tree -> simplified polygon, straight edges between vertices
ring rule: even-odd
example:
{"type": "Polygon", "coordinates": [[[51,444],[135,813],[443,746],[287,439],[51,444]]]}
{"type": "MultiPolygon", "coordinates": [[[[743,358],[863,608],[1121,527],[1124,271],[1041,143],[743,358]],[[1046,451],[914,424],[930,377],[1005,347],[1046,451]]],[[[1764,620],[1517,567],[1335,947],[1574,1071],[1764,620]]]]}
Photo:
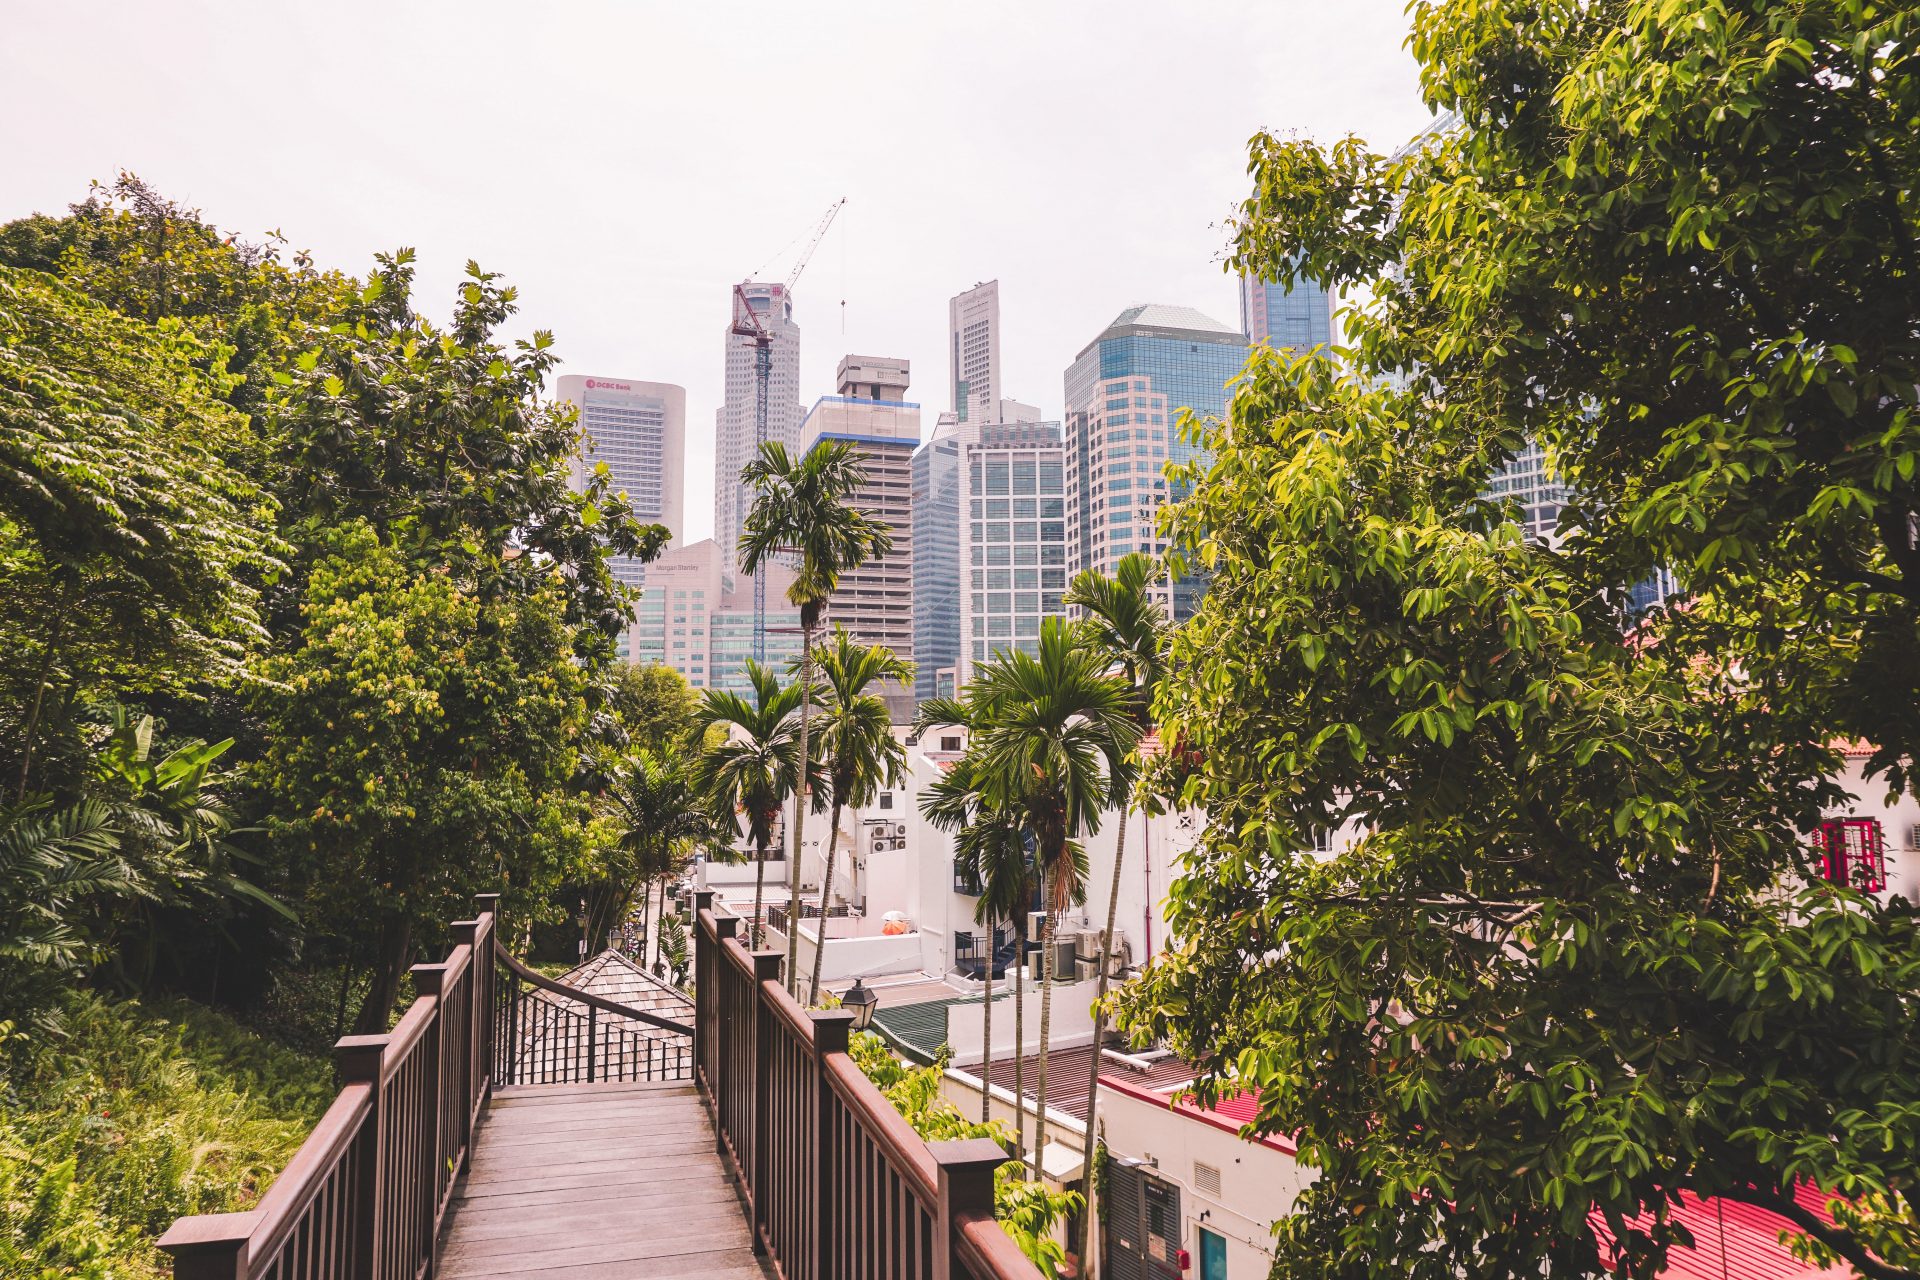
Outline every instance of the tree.
{"type": "Polygon", "coordinates": [[[659,756],[643,748],[630,757],[605,794],[603,803],[616,828],[600,879],[589,886],[587,936],[595,939],[628,917],[637,891],[641,893],[644,919],[654,882],[679,870],[685,850],[713,838],[708,806],[692,770],[680,756],[659,756]]]}
{"type": "Polygon", "coordinates": [[[341,942],[352,959],[373,969],[373,982],[354,1025],[363,1034],[383,1029],[415,943],[458,913],[475,892],[503,889],[518,910],[545,902],[579,852],[585,804],[573,787],[579,735],[585,723],[584,672],[576,661],[564,600],[558,588],[487,604],[472,584],[445,572],[418,572],[366,523],[356,523],[333,536],[334,552],[314,564],[302,606],[306,624],[297,648],[268,662],[261,700],[273,732],[254,778],[274,803],[270,825],[295,855],[312,928],[341,942]]]}
{"type": "MultiPolygon", "coordinates": [[[[787,595],[800,612],[802,634],[799,774],[809,777],[809,712],[813,699],[813,634],[841,575],[889,553],[893,545],[890,527],[847,505],[865,477],[854,447],[848,442],[821,441],[795,461],[780,441],[762,442],[759,455],[743,469],[742,480],[756,491],[741,543],[741,569],[752,576],[784,555],[797,555],[799,563],[787,595]]],[[[789,865],[790,901],[797,912],[806,790],[795,797],[792,852],[789,865]]],[[[789,928],[786,973],[788,992],[796,991],[797,930],[789,928]]]]}
{"type": "MultiPolygon", "coordinates": [[[[878,789],[898,786],[905,775],[906,751],[894,734],[887,704],[871,690],[884,681],[904,684],[912,679],[912,667],[884,646],[864,646],[854,641],[842,627],[836,626],[831,641],[818,660],[823,680],[821,719],[816,727],[825,779],[831,793],[829,836],[821,888],[820,925],[809,990],[809,1004],[819,1004],[821,973],[841,814],[848,805],[857,808],[871,803],[878,789]]],[[[799,917],[797,899],[789,932],[798,935],[799,917]]]]}
{"type": "MultiPolygon", "coordinates": [[[[782,802],[797,789],[801,774],[800,685],[781,686],[774,672],[749,660],[746,669],[755,694],[752,701],[728,690],[707,689],[698,721],[701,733],[718,726],[727,737],[708,743],[699,761],[698,780],[716,814],[734,814],[733,829],[751,839],[756,860],[753,948],[758,949],[763,941],[765,863],[782,802]]],[[[797,912],[797,898],[790,905],[797,912]]]]}
{"type": "Polygon", "coordinates": [[[1726,1197],[1778,1212],[1804,1234],[1803,1251],[1877,1278],[1920,1274],[1914,1204],[1916,937],[1912,909],[1823,883],[1809,861],[1806,832],[1836,802],[1834,741],[1867,740],[1890,787],[1905,787],[1916,749],[1916,290],[1915,126],[1920,94],[1907,12],[1854,3],[1495,3],[1418,6],[1413,41],[1429,102],[1459,120],[1401,157],[1256,137],[1252,193],[1236,226],[1235,268],[1286,282],[1311,277],[1371,298],[1348,315],[1349,351],[1252,358],[1223,428],[1199,429],[1193,495],[1170,521],[1214,575],[1201,615],[1177,635],[1159,701],[1165,786],[1209,819],[1169,905],[1180,943],[1121,998],[1136,1034],[1168,1033],[1213,1082],[1260,1090],[1256,1133],[1290,1132],[1320,1175],[1278,1233],[1276,1276],[1656,1276],[1682,1232],[1671,1212],[1682,1193],[1726,1197]],[[1530,544],[1487,492],[1492,475],[1530,440],[1572,490],[1554,545],[1530,544]],[[1675,572],[1685,604],[1632,617],[1623,588],[1661,565],[1675,572]],[[1312,831],[1344,826],[1362,838],[1331,858],[1300,852],[1312,831]],[[1803,1183],[1834,1196],[1832,1226],[1792,1199],[1803,1183]],[[1604,1220],[1620,1247],[1603,1251],[1589,1218],[1604,1220]]]}
{"type": "Polygon", "coordinates": [[[1003,650],[979,668],[963,699],[965,722],[974,728],[968,750],[977,760],[982,796],[995,808],[1017,812],[1034,837],[1034,862],[1042,903],[1042,998],[1035,1108],[1044,1134],[1053,968],[1051,951],[1055,918],[1083,895],[1088,863],[1079,837],[1097,832],[1112,791],[1113,768],[1138,736],[1128,712],[1132,691],[1106,672],[1105,658],[1079,645],[1070,627],[1060,619],[1044,620],[1036,654],[1003,650]]]}
{"type": "Polygon", "coordinates": [[[623,747],[642,748],[661,756],[683,748],[701,706],[700,697],[674,668],[661,664],[639,665],[619,662],[611,669],[606,692],[606,706],[617,722],[623,747]]]}
{"type": "Polygon", "coordinates": [[[517,292],[470,262],[449,327],[442,330],[412,309],[413,253],[377,254],[377,268],[321,342],[275,376],[275,422],[281,492],[296,542],[308,542],[305,530],[326,530],[361,519],[411,560],[470,581],[484,603],[557,590],[578,657],[596,674],[611,662],[618,636],[632,620],[630,593],[615,580],[607,562],[613,555],[652,560],[671,536],[664,526],[639,524],[623,494],[610,492],[610,474],[602,463],[575,483],[579,428],[573,408],[544,399],[544,381],[556,361],[552,335],[543,329],[507,348],[495,339],[495,330],[517,310],[517,292]]]}
{"type": "MultiPolygon", "coordinates": [[[[996,958],[995,932],[998,920],[1022,921],[1033,899],[1030,837],[1016,816],[992,807],[980,790],[977,763],[965,755],[921,794],[921,812],[938,828],[954,833],[956,869],[965,871],[978,889],[974,918],[986,934],[986,958],[983,970],[983,1051],[981,1077],[984,1082],[993,1061],[993,981],[996,958]]],[[[1015,967],[1015,1157],[1024,1161],[1025,1111],[1023,1053],[1023,988],[1020,964],[1015,967]]],[[[936,698],[923,708],[933,724],[960,724],[944,717],[967,715],[964,707],[936,698]]],[[[983,1087],[981,1097],[982,1123],[991,1119],[991,1090],[983,1087]]],[[[1024,930],[1016,930],[1021,939],[1024,964],[1024,930]]]]}
{"type": "MultiPolygon", "coordinates": [[[[1119,813],[1106,921],[1102,935],[1093,1015],[1095,1052],[1089,1068],[1087,1115],[1096,1115],[1101,1061],[1098,1049],[1104,1038],[1108,1013],[1106,1003],[1132,793],[1140,774],[1131,747],[1151,729],[1151,707],[1161,675],[1168,630],[1166,618],[1149,593],[1150,559],[1136,552],[1120,559],[1112,578],[1088,570],[1076,576],[1064,598],[1067,607],[1083,611],[1076,629],[1081,645],[1104,658],[1109,670],[1117,670],[1129,694],[1132,741],[1110,750],[1112,803],[1119,813]]],[[[1093,1212],[1082,1216],[1078,1256],[1091,1258],[1093,1212]]]]}
{"type": "Polygon", "coordinates": [[[220,402],[225,376],[200,367],[221,360],[176,323],[153,326],[128,320],[38,273],[0,267],[0,587],[11,604],[0,626],[5,708],[16,748],[10,787],[18,804],[33,790],[35,754],[49,737],[67,732],[81,694],[115,699],[237,679],[264,636],[254,583],[275,569],[280,545],[264,525],[271,501],[224,460],[245,434],[246,422],[220,402]]]}

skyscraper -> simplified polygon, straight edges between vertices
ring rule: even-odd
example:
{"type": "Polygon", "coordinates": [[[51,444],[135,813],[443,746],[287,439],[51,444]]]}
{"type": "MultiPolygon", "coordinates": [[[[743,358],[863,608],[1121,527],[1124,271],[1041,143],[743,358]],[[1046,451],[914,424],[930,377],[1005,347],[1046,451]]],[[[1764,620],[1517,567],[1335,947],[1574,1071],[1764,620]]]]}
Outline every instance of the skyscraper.
{"type": "Polygon", "coordinates": [[[960,601],[960,537],[962,428],[955,413],[942,413],[931,438],[916,451],[912,460],[911,516],[914,534],[912,572],[916,704],[956,692],[951,680],[943,689],[939,672],[953,670],[958,664],[961,638],[960,601]]]}
{"type": "Polygon", "coordinates": [[[1000,345],[1000,317],[997,279],[979,284],[951,298],[949,308],[952,396],[952,409],[961,422],[993,421],[1001,393],[1000,345]]]}
{"type": "MultiPolygon", "coordinates": [[[[726,338],[724,403],[716,410],[715,445],[715,539],[726,573],[738,572],[737,552],[752,494],[740,483],[740,471],[756,455],[756,355],[754,339],[733,334],[730,323],[726,338]]],[[[768,396],[767,439],[785,444],[791,450],[797,446],[801,412],[799,398],[800,327],[792,319],[792,297],[783,285],[748,282],[740,286],[758,319],[773,335],[768,396]]],[[[728,316],[734,315],[731,290],[728,316]]]]}
{"type": "MultiPolygon", "coordinates": [[[[889,553],[843,575],[825,610],[827,623],[842,625],[862,644],[885,645],[910,662],[914,659],[913,580],[912,458],[920,443],[920,408],[904,398],[910,383],[910,364],[903,359],[849,355],[841,360],[837,371],[838,395],[820,397],[801,427],[801,449],[811,449],[822,439],[853,443],[866,477],[850,501],[854,508],[887,524],[893,537],[889,553]]],[[[908,697],[903,689],[890,698],[900,719],[911,713],[908,697]]]]}
{"type": "MultiPolygon", "coordinates": [[[[724,570],[715,540],[707,539],[674,548],[649,564],[646,590],[636,607],[636,622],[630,630],[629,650],[635,663],[670,665],[696,690],[715,689],[745,694],[752,692],[744,664],[753,655],[753,602],[751,593],[737,590],[737,583],[748,582],[724,570]]],[[[798,613],[784,595],[792,572],[777,564],[768,569],[767,665],[782,673],[799,651],[798,613]]]]}
{"type": "Polygon", "coordinates": [[[1332,301],[1325,287],[1304,279],[1290,289],[1283,285],[1243,275],[1240,279],[1242,329],[1250,345],[1268,344],[1275,348],[1300,351],[1332,342],[1332,301]]]}
{"type": "Polygon", "coordinates": [[[960,641],[954,681],[957,688],[971,680],[975,666],[1003,650],[1037,653],[1042,619],[1065,615],[1062,600],[1068,577],[1064,460],[1059,423],[1030,422],[983,424],[970,429],[961,446],[958,470],[962,488],[959,555],[968,588],[960,593],[960,641]]]}
{"type": "MultiPolygon", "coordinates": [[[[611,490],[625,493],[637,518],[645,522],[665,524],[678,537],[684,526],[685,391],[679,385],[587,375],[564,375],[557,380],[557,396],[577,407],[582,434],[578,463],[582,477],[603,462],[610,472],[611,490]]],[[[617,557],[610,564],[617,579],[631,586],[641,586],[647,569],[641,562],[617,557]]]]}
{"type": "MultiPolygon", "coordinates": [[[[1195,448],[1179,439],[1175,424],[1182,408],[1213,419],[1225,415],[1226,385],[1246,362],[1246,335],[1191,308],[1151,304],[1126,309],[1065,370],[1065,466],[1068,567],[1109,572],[1129,552],[1161,553],[1167,548],[1156,532],[1156,513],[1169,497],[1164,466],[1189,461],[1195,448]]],[[[1169,602],[1177,619],[1191,616],[1201,590],[1198,581],[1175,582],[1169,602]]]]}

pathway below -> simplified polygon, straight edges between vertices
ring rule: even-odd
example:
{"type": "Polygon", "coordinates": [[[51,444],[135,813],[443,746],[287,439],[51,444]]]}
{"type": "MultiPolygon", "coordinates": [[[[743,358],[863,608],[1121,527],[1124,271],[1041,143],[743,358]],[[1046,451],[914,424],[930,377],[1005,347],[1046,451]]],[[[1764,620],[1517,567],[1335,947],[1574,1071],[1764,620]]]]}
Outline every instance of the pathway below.
{"type": "Polygon", "coordinates": [[[476,1135],[471,1166],[447,1214],[439,1280],[521,1277],[527,1280],[652,1280],[674,1276],[698,1280],[764,1280],[769,1274],[754,1255],[741,1201],[716,1152],[714,1131],[690,1083],[514,1086],[498,1090],[476,1135]]]}

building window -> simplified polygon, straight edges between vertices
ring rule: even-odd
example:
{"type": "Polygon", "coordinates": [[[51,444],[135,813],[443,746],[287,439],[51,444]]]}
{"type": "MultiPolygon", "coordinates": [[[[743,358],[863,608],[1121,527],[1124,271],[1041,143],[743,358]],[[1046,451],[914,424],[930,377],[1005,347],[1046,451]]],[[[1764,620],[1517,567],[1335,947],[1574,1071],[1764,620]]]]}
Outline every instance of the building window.
{"type": "Polygon", "coordinates": [[[1831,883],[1842,884],[1863,892],[1879,892],[1885,889],[1884,843],[1881,823],[1875,819],[1848,818],[1824,821],[1816,831],[1814,844],[1820,872],[1831,883]]]}
{"type": "Polygon", "coordinates": [[[882,810],[891,810],[893,807],[893,797],[891,792],[883,792],[879,794],[878,803],[878,807],[882,810]]]}

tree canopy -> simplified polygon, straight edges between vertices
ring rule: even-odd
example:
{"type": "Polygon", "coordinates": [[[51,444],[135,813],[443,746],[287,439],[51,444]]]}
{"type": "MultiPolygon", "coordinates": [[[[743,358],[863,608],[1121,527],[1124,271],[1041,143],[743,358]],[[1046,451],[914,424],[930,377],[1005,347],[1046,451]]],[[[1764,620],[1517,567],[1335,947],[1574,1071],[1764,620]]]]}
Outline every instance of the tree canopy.
{"type": "Polygon", "coordinates": [[[1325,281],[1358,297],[1342,352],[1254,353],[1223,426],[1186,425],[1202,453],[1170,528],[1213,575],[1201,614],[1176,637],[1159,697],[1161,785],[1208,818],[1169,908],[1180,942],[1123,1001],[1136,1033],[1167,1033],[1223,1087],[1259,1090],[1257,1131],[1292,1133],[1319,1177],[1279,1230],[1276,1276],[1656,1276],[1683,1233],[1670,1214],[1682,1193],[1742,1199],[1790,1219],[1807,1254],[1875,1276],[1918,1275],[1916,1008],[1920,971],[1913,910],[1819,880],[1806,833],[1836,803],[1837,741],[1866,740],[1888,785],[1904,785],[1916,745],[1915,385],[1920,383],[1920,294],[1914,262],[1920,97],[1909,11],[1870,3],[1481,3],[1415,4],[1412,47],[1443,125],[1398,155],[1257,136],[1231,265],[1267,279],[1325,281]],[[1499,469],[1533,443],[1570,494],[1554,538],[1530,542],[1492,489],[1499,469]],[[1636,615],[1626,588],[1664,567],[1679,583],[1673,603],[1636,615]],[[1832,1195],[1833,1226],[1792,1198],[1803,1183],[1832,1195]],[[1332,829],[1348,833],[1331,857],[1311,850],[1332,829]]]}

